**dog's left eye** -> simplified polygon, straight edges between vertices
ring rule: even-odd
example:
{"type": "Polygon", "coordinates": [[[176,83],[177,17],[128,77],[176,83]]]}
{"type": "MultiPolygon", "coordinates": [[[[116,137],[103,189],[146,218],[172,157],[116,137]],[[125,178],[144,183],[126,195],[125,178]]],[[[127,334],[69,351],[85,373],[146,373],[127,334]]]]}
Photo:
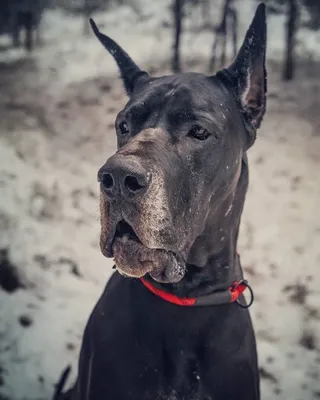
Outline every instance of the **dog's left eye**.
{"type": "Polygon", "coordinates": [[[129,127],[127,123],[128,122],[123,121],[118,125],[121,136],[122,135],[129,133],[129,127]]]}
{"type": "Polygon", "coordinates": [[[199,125],[196,125],[191,128],[188,133],[188,136],[192,137],[198,140],[203,140],[201,141],[208,139],[208,138],[210,135],[208,131],[199,125]]]}

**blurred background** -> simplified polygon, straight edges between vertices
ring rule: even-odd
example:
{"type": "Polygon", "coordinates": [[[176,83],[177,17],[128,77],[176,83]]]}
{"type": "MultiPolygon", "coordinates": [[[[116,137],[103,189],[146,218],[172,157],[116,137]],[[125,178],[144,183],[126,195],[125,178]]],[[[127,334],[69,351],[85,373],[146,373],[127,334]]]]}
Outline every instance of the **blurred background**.
{"type": "MultiPolygon", "coordinates": [[[[70,362],[73,366],[71,384],[77,372],[77,363],[83,330],[89,315],[111,273],[112,261],[103,257],[99,249],[99,192],[96,177],[97,170],[116,149],[114,125],[115,116],[127,101],[114,61],[89,30],[88,17],[93,16],[101,30],[118,42],[142,68],[156,76],[178,71],[196,71],[210,74],[231,62],[235,52],[240,46],[257,4],[254,0],[0,0],[0,400],[22,400],[49,399],[62,369],[70,362]]],[[[257,337],[263,399],[320,400],[320,213],[320,0],[268,0],[268,42],[267,61],[269,86],[267,113],[254,146],[249,152],[250,169],[250,185],[242,221],[239,246],[246,277],[254,289],[256,300],[251,310],[257,337]]]]}

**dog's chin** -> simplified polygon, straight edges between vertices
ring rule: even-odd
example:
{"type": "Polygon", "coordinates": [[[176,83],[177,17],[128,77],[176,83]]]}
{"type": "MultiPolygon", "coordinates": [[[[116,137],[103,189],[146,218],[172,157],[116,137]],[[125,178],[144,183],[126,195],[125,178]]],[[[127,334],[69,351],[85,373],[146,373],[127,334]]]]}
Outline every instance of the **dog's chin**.
{"type": "Polygon", "coordinates": [[[163,283],[172,283],[179,282],[183,277],[185,273],[185,265],[177,260],[177,258],[174,253],[159,249],[151,249],[147,247],[135,240],[133,240],[127,235],[117,238],[115,238],[112,246],[113,254],[117,269],[123,276],[139,278],[148,274],[156,281],[163,283]]]}
{"type": "Polygon", "coordinates": [[[173,283],[178,282],[184,277],[186,268],[184,263],[180,261],[175,253],[161,249],[153,249],[149,248],[143,244],[128,224],[121,222],[117,228],[112,245],[112,252],[115,262],[116,267],[120,274],[129,277],[139,278],[149,274],[155,281],[163,283],[173,283]]]}

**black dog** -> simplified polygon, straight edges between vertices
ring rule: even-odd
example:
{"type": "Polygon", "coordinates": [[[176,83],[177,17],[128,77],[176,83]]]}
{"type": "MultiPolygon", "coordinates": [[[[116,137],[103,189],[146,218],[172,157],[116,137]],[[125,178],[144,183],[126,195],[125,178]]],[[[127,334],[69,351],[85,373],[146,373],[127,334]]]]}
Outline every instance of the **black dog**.
{"type": "Polygon", "coordinates": [[[95,34],[117,61],[130,100],[116,118],[118,150],[99,170],[98,179],[101,185],[101,250],[106,257],[114,257],[117,270],[108,283],[88,322],[84,335],[76,384],[69,396],[75,400],[169,400],[256,400],[260,398],[255,338],[248,310],[240,306],[246,302],[241,294],[246,287],[236,249],[240,220],[248,183],[247,149],[253,144],[266,108],[266,73],[265,69],[266,27],[265,6],[260,4],[240,50],[232,65],[213,76],[191,73],[153,78],[139,68],[115,42],[99,32],[95,24],[91,21],[95,34]]]}

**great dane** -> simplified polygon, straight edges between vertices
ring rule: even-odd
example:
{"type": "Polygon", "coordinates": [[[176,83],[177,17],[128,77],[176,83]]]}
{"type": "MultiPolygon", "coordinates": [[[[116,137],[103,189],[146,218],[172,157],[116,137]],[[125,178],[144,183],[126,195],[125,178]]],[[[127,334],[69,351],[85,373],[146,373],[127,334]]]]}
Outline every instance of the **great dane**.
{"type": "Polygon", "coordinates": [[[237,248],[239,226],[248,184],[247,150],[253,145],[266,108],[266,25],[265,4],[260,4],[245,37],[244,42],[231,66],[211,76],[195,73],[185,73],[153,78],[137,66],[118,44],[100,32],[91,19],[92,30],[118,64],[129,101],[117,116],[115,125],[119,150],[99,169],[101,225],[101,251],[107,257],[113,257],[116,269],[91,315],[84,333],[76,384],[68,394],[69,398],[79,400],[260,400],[259,378],[255,337],[246,302],[242,293],[249,286],[243,278],[237,248]]]}

